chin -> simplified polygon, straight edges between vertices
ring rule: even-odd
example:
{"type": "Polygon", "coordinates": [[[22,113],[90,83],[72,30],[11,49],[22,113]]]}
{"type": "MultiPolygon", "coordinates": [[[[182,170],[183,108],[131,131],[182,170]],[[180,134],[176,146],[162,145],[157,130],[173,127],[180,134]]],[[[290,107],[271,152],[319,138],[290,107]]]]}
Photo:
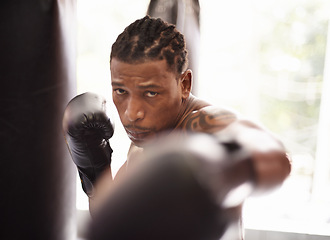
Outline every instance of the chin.
{"type": "Polygon", "coordinates": [[[149,142],[147,140],[143,139],[137,139],[139,140],[135,139],[130,139],[131,141],[135,146],[143,148],[146,144],[146,142],[149,142]]]}
{"type": "Polygon", "coordinates": [[[143,148],[144,147],[154,142],[156,138],[155,139],[155,135],[151,136],[148,136],[147,138],[136,140],[138,139],[131,139],[132,142],[135,146],[143,148]]]}
{"type": "Polygon", "coordinates": [[[144,142],[142,141],[132,141],[132,142],[135,146],[143,148],[144,144],[144,142]]]}

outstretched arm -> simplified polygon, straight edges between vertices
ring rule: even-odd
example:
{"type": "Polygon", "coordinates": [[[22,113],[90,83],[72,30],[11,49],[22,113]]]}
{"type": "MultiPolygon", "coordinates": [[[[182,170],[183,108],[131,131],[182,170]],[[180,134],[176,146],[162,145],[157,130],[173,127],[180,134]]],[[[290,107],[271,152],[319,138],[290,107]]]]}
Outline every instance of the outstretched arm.
{"type": "Polygon", "coordinates": [[[207,107],[192,113],[185,121],[183,127],[188,132],[203,132],[204,134],[189,134],[183,136],[182,131],[164,136],[147,147],[145,153],[146,159],[117,186],[104,202],[94,220],[91,227],[90,235],[93,239],[219,239],[223,235],[230,223],[238,219],[239,212],[234,211],[252,191],[261,190],[269,190],[283,182],[290,170],[290,165],[283,146],[275,137],[252,122],[238,119],[236,115],[228,111],[207,107]]]}
{"type": "Polygon", "coordinates": [[[248,155],[251,162],[253,171],[252,176],[256,186],[256,191],[265,191],[282,184],[291,171],[291,165],[285,149],[281,141],[272,134],[272,133],[251,121],[239,118],[236,114],[230,111],[210,106],[208,106],[192,113],[185,121],[182,128],[188,132],[200,132],[212,134],[218,139],[220,143],[227,144],[227,146],[232,146],[232,144],[237,144],[248,155]]]}

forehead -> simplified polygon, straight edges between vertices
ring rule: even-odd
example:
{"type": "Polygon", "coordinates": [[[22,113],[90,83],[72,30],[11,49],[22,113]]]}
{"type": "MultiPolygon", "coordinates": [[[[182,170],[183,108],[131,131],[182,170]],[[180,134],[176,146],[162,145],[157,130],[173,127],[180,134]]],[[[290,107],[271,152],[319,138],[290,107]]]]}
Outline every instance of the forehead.
{"type": "Polygon", "coordinates": [[[148,61],[140,63],[129,63],[123,62],[115,58],[111,60],[110,66],[112,81],[117,79],[134,78],[152,79],[153,78],[175,78],[176,76],[173,71],[169,69],[166,61],[164,60],[148,61]]]}

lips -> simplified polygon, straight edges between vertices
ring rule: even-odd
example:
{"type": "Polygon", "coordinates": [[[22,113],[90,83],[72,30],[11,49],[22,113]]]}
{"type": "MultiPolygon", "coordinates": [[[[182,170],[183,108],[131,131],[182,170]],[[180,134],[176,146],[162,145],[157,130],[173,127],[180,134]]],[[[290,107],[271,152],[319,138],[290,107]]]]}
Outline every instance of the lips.
{"type": "Polygon", "coordinates": [[[128,136],[133,142],[136,141],[141,141],[145,140],[148,136],[149,134],[150,136],[150,131],[143,131],[136,129],[129,129],[125,128],[126,131],[128,136]]]}

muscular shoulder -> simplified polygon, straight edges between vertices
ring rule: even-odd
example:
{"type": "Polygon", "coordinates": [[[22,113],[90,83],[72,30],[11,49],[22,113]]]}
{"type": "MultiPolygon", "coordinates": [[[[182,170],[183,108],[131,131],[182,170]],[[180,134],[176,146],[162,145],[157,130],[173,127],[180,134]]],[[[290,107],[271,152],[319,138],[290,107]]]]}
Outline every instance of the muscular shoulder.
{"type": "Polygon", "coordinates": [[[228,109],[218,107],[210,106],[206,106],[194,111],[187,115],[181,126],[182,130],[187,131],[198,132],[213,133],[217,131],[221,130],[226,127],[231,123],[237,120],[237,114],[236,114],[228,109]]]}

